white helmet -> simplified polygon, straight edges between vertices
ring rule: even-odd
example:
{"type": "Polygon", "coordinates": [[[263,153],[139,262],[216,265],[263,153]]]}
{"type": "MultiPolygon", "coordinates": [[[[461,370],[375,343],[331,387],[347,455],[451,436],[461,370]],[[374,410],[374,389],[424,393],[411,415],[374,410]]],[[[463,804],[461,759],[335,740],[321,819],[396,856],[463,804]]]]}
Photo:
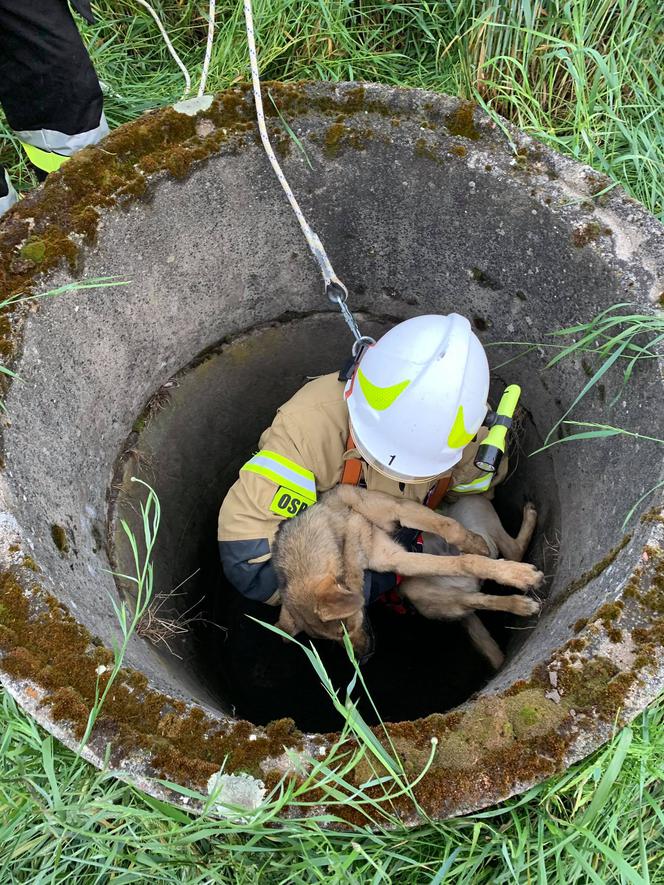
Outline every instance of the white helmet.
{"type": "Polygon", "coordinates": [[[486,417],[489,386],[489,370],[485,351],[466,318],[457,314],[419,316],[396,325],[364,353],[353,376],[346,386],[345,395],[349,409],[350,427],[357,449],[368,463],[390,478],[405,482],[427,482],[445,473],[460,460],[463,448],[472,440],[486,417]]]}

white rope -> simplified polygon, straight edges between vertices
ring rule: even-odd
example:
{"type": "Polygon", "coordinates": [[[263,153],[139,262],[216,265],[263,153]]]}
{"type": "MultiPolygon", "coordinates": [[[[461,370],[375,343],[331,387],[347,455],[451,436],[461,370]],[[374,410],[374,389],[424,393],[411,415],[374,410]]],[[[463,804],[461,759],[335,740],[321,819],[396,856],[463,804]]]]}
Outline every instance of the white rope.
{"type": "Polygon", "coordinates": [[[271,165],[285,193],[307,241],[309,248],[321,271],[329,297],[339,304],[347,298],[347,289],[335,274],[324,248],[318,236],[308,223],[288,183],[272,148],[266,128],[261,92],[254,32],[251,0],[244,0],[244,9],[254,98],[258,125],[262,143],[271,165]]]}
{"type": "Polygon", "coordinates": [[[209,20],[208,27],[207,42],[200,83],[198,93],[198,97],[204,96],[213,45],[215,22],[215,14],[216,0],[210,0],[209,9],[209,20]]]}
{"type": "Polygon", "coordinates": [[[191,79],[188,71],[175,49],[162,23],[153,7],[145,0],[136,0],[137,3],[146,8],[153,18],[157,25],[163,38],[169,52],[179,67],[183,74],[185,81],[185,90],[182,97],[185,98],[189,93],[191,89],[191,79]]]}

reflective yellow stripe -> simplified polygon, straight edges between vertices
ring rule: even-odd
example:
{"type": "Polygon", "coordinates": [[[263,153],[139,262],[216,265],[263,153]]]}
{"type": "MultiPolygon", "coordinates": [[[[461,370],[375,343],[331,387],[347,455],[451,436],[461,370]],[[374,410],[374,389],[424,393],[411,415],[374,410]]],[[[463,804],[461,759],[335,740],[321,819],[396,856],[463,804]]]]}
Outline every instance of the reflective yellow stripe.
{"type": "Polygon", "coordinates": [[[394,402],[408,386],[411,380],[405,380],[397,384],[385,387],[380,387],[374,384],[363,374],[362,370],[358,368],[357,375],[359,385],[369,405],[374,409],[378,411],[382,411],[390,407],[394,402]]]}
{"type": "Polygon", "coordinates": [[[38,168],[47,173],[50,173],[59,169],[65,161],[70,158],[56,153],[46,151],[24,142],[21,143],[31,163],[38,168]]]}
{"type": "Polygon", "coordinates": [[[314,482],[316,481],[313,473],[307,469],[302,467],[284,456],[269,450],[261,450],[258,454],[259,456],[266,457],[284,467],[314,482]]]}
{"type": "Polygon", "coordinates": [[[315,503],[317,499],[316,492],[315,476],[312,472],[281,455],[267,450],[263,450],[254,455],[240,470],[256,473],[298,494],[308,503],[315,503]]]}
{"type": "Polygon", "coordinates": [[[471,441],[475,434],[470,433],[466,430],[464,422],[463,405],[460,405],[457,412],[454,423],[448,437],[447,444],[449,448],[463,448],[471,441]]]}
{"type": "Polygon", "coordinates": [[[494,474],[486,473],[476,479],[470,482],[457,485],[452,488],[451,491],[458,494],[477,493],[484,492],[490,487],[494,474]]]}

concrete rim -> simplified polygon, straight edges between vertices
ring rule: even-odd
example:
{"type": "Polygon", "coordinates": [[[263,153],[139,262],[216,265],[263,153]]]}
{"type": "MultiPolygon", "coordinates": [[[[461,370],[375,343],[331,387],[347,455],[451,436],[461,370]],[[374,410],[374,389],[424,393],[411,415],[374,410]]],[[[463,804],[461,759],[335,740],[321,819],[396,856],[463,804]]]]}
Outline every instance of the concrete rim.
{"type": "MultiPolygon", "coordinates": [[[[155,112],[114,132],[101,146],[87,149],[70,161],[64,170],[15,208],[0,228],[0,277],[8,293],[40,290],[69,281],[92,256],[95,238],[102,240],[110,217],[151,197],[162,182],[200,173],[208,156],[225,157],[256,149],[245,91],[223,93],[210,109],[185,119],[170,108],[155,112]],[[96,208],[86,181],[100,189],[91,171],[96,167],[106,170],[108,190],[100,190],[96,208]],[[128,169],[138,170],[128,181],[128,169]]],[[[612,677],[615,693],[588,696],[585,709],[578,705],[551,730],[548,757],[540,735],[531,734],[522,758],[508,771],[485,759],[469,780],[457,770],[426,785],[422,800],[426,814],[443,818],[487,806],[525,789],[589,753],[611,735],[615,721],[627,722],[658,694],[664,682],[662,647],[661,589],[664,527],[659,514],[663,495],[650,499],[647,520],[639,523],[629,544],[630,562],[617,549],[612,558],[622,563],[612,599],[624,603],[621,611],[600,606],[568,641],[552,653],[546,666],[533,669],[529,683],[498,686],[494,700],[484,700],[464,712],[437,717],[434,732],[445,739],[462,725],[472,728],[476,714],[506,704],[520,692],[557,690],[551,673],[561,673],[580,657],[591,663],[607,652],[615,617],[631,628],[632,639],[612,677]],[[573,643],[583,638],[588,644],[581,655],[573,643]]],[[[500,130],[482,113],[454,99],[425,92],[355,84],[283,87],[283,104],[294,117],[305,116],[312,105],[323,118],[350,131],[340,136],[351,140],[359,137],[346,122],[334,123],[341,113],[353,121],[366,116],[376,129],[394,114],[440,124],[443,139],[457,138],[468,164],[485,141],[495,147],[495,176],[510,170],[537,186],[539,199],[569,197],[560,213],[609,270],[626,283],[631,280],[634,299],[646,309],[660,298],[662,228],[644,209],[615,187],[601,206],[593,203],[593,193],[607,184],[591,171],[546,149],[504,124],[518,151],[512,155],[500,130]],[[595,225],[609,225],[612,237],[595,236],[595,225]],[[547,170],[556,172],[546,185],[547,170]]],[[[12,619],[0,618],[1,683],[36,721],[74,750],[77,737],[66,717],[68,697],[60,696],[60,706],[43,703],[55,690],[44,678],[44,658],[35,669],[35,652],[15,640],[26,633],[24,624],[46,616],[83,644],[88,663],[96,668],[108,660],[95,639],[68,614],[53,595],[57,588],[31,539],[31,530],[16,513],[19,487],[14,485],[15,433],[9,421],[2,432],[7,467],[1,481],[0,550],[3,560],[1,604],[14,606],[12,619]]],[[[231,721],[213,711],[155,691],[137,671],[126,672],[127,691],[161,707],[162,741],[169,742],[174,716],[222,736],[229,748],[255,734],[255,758],[268,783],[283,771],[283,746],[290,743],[314,757],[331,743],[329,736],[299,735],[283,723],[266,730],[231,721]]],[[[107,740],[121,737],[112,765],[145,792],[182,804],[181,798],[162,788],[155,779],[169,769],[155,765],[154,747],[128,742],[125,724],[109,720],[82,755],[101,768],[107,740]]],[[[2,320],[3,357],[19,370],[27,358],[23,332],[48,314],[48,307],[18,303],[2,320]]],[[[433,136],[423,129],[424,144],[415,143],[415,151],[435,164],[433,136]]],[[[403,821],[411,825],[421,820],[412,807],[403,806],[403,821]]],[[[5,397],[18,401],[17,387],[6,380],[5,397]]],[[[169,750],[171,763],[177,768],[178,756],[169,750]]],[[[183,764],[181,782],[190,783],[183,764]]],[[[413,729],[402,737],[414,741],[413,729]]]]}

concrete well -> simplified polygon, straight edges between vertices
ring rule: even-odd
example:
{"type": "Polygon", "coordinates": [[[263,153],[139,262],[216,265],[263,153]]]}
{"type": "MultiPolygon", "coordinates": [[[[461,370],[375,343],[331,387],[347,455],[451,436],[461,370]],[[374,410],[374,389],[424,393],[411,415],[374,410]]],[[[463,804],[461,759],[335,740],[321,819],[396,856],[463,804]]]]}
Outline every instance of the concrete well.
{"type": "MultiPolygon", "coordinates": [[[[469,316],[489,351],[496,386],[514,380],[523,387],[523,432],[516,473],[500,492],[499,505],[508,524],[527,495],[537,503],[541,521],[530,555],[549,575],[543,612],[534,624],[492,623],[509,656],[500,673],[486,673],[452,624],[385,625],[383,663],[367,676],[408,774],[416,776],[435,744],[434,761],[415,791],[426,814],[440,818],[479,808],[528,788],[593,750],[655,697],[664,680],[664,574],[662,488],[642,503],[625,530],[622,521],[635,500],[662,479],[661,446],[637,440],[569,443],[529,458],[598,365],[592,353],[545,370],[553,330],[589,319],[616,302],[631,301],[642,314],[661,305],[662,228],[642,207],[605,179],[451,97],[371,85],[276,86],[270,91],[303,147],[293,144],[275,116],[270,121],[287,175],[349,290],[364,331],[376,334],[409,315],[456,310],[469,316]],[[524,341],[540,345],[516,358],[524,341]]],[[[75,157],[0,224],[0,277],[5,295],[45,292],[68,283],[113,275],[116,283],[13,304],[2,313],[2,358],[21,380],[4,377],[0,535],[0,678],[28,712],[71,747],[81,738],[98,679],[103,687],[118,630],[112,602],[127,591],[107,571],[129,568],[117,520],[136,522],[136,474],[153,484],[162,502],[162,523],[155,559],[155,593],[168,596],[162,619],[175,621],[195,602],[206,619],[228,616],[215,557],[215,520],[220,501],[278,406],[310,376],[336,370],[348,351],[350,334],[322,297],[319,276],[257,140],[247,92],[223,93],[195,115],[167,109],[146,115],[75,157]]],[[[284,747],[316,757],[333,742],[331,712],[313,698],[306,710],[285,696],[260,707],[224,655],[224,631],[202,622],[157,644],[137,635],[84,754],[98,765],[111,744],[111,763],[143,788],[173,800],[156,781],[163,778],[202,790],[223,761],[245,791],[252,777],[273,785],[288,767],[284,747]]],[[[663,437],[661,365],[649,359],[637,365],[625,390],[608,374],[573,416],[663,437]]],[[[405,798],[399,812],[410,825],[420,819],[405,798]]],[[[349,775],[362,784],[366,770],[349,775]]]]}

